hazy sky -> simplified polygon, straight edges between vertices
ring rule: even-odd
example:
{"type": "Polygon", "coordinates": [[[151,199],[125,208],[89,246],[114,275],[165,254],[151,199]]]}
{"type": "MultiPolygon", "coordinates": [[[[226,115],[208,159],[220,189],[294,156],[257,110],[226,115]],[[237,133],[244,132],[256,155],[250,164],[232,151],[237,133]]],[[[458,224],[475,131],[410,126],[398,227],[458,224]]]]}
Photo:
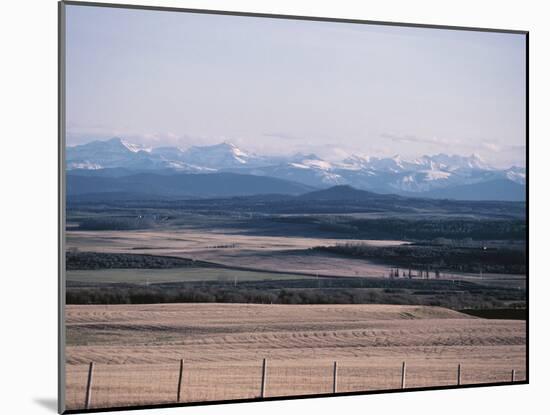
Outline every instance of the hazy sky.
{"type": "Polygon", "coordinates": [[[69,5],[67,9],[67,140],[69,145],[118,136],[149,146],[175,145],[183,148],[229,141],[257,153],[270,154],[313,152],[330,159],[337,159],[349,154],[384,156],[399,154],[408,158],[441,152],[468,155],[475,153],[494,165],[524,165],[525,138],[525,40],[523,35],[256,18],[77,6],[69,5]]]}

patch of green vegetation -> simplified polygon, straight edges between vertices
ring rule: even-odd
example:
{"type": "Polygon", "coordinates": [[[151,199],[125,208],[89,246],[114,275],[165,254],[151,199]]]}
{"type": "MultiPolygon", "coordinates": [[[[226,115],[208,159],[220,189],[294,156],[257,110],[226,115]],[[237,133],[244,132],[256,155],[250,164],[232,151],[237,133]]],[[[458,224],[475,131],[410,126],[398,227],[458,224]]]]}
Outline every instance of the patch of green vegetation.
{"type": "Polygon", "coordinates": [[[87,252],[81,252],[77,250],[71,250],[66,253],[66,270],[90,270],[113,269],[165,269],[191,267],[196,267],[201,264],[188,259],[164,256],[147,255],[143,254],[109,253],[87,252]]]}
{"type": "Polygon", "coordinates": [[[489,319],[496,319],[519,320],[527,320],[527,308],[503,308],[501,309],[468,309],[460,310],[461,312],[478,317],[489,319]]]}
{"type": "Polygon", "coordinates": [[[425,280],[397,280],[373,278],[355,278],[310,278],[251,280],[238,282],[214,280],[157,283],[146,286],[126,283],[110,284],[98,284],[69,282],[67,292],[67,304],[130,304],[153,303],[218,302],[225,303],[302,304],[411,304],[441,306],[458,310],[467,309],[525,308],[525,290],[483,286],[465,281],[425,280]]]}
{"type": "Polygon", "coordinates": [[[371,260],[401,268],[409,274],[413,272],[430,272],[437,277],[440,271],[446,271],[476,273],[480,272],[510,274],[524,274],[526,270],[527,258],[525,249],[501,247],[488,247],[484,246],[476,247],[445,245],[416,244],[396,246],[371,246],[366,244],[344,243],[334,246],[327,246],[314,248],[318,251],[371,260]]]}
{"type": "Polygon", "coordinates": [[[474,240],[507,240],[524,241],[526,236],[525,203],[515,202],[478,202],[396,198],[356,202],[336,200],[321,200],[315,201],[287,198],[280,199],[267,197],[233,198],[210,200],[148,201],[113,201],[97,203],[67,203],[68,221],[74,224],[81,230],[127,230],[161,228],[229,229],[249,234],[281,236],[331,237],[343,239],[371,239],[425,241],[440,237],[455,239],[470,238],[474,240]]]}
{"type": "Polygon", "coordinates": [[[308,279],[315,277],[299,276],[291,274],[276,274],[267,272],[245,271],[222,268],[194,267],[188,267],[184,268],[160,269],[113,269],[91,270],[73,270],[67,271],[67,281],[86,283],[123,283],[140,284],[174,282],[188,282],[215,281],[226,284],[237,284],[243,281],[272,280],[286,280],[300,278],[308,279]]]}

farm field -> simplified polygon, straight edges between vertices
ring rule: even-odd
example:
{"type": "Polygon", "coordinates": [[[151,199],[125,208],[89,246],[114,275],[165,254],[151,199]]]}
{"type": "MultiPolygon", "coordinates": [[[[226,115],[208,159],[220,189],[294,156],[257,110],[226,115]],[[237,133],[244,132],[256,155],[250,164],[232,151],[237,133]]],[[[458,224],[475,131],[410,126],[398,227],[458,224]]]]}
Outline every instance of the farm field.
{"type": "Polygon", "coordinates": [[[305,279],[315,278],[310,276],[263,272],[235,270],[222,268],[216,268],[198,267],[190,268],[152,269],[114,269],[92,270],[75,270],[67,271],[67,281],[73,282],[92,283],[130,283],[137,284],[160,283],[187,282],[213,281],[235,283],[246,281],[279,280],[298,279],[296,278],[305,279]]]}
{"type": "MultiPolygon", "coordinates": [[[[390,266],[363,259],[345,257],[324,252],[317,252],[311,249],[323,245],[336,245],[344,241],[340,239],[267,236],[254,236],[243,234],[229,234],[214,232],[199,232],[183,229],[173,230],[137,231],[67,231],[67,247],[74,250],[95,252],[145,254],[164,256],[171,256],[209,262],[229,267],[244,268],[258,272],[276,272],[306,274],[313,276],[372,277],[388,277],[390,266]]],[[[489,285],[497,285],[525,288],[525,275],[486,273],[482,275],[470,273],[446,272],[441,273],[441,279],[464,280],[489,285]]],[[[345,243],[359,243],[364,245],[389,247],[408,244],[410,242],[394,240],[350,240],[345,243]]],[[[100,280],[109,281],[117,278],[94,273],[92,281],[100,280]]],[[[82,273],[73,274],[75,280],[82,280],[82,273]]],[[[169,278],[166,282],[179,281],[179,272],[174,280],[169,278]]],[[[137,282],[145,282],[136,274],[137,282]]],[[[204,277],[208,280],[210,274],[206,273],[204,277]]]]}
{"type": "MultiPolygon", "coordinates": [[[[221,265],[254,268],[270,271],[310,273],[319,275],[364,276],[383,276],[387,271],[387,267],[367,261],[360,261],[326,254],[318,255],[307,250],[316,246],[337,244],[342,241],[337,239],[239,235],[213,232],[198,232],[187,230],[167,230],[163,231],[67,231],[67,244],[69,249],[78,249],[82,251],[138,253],[180,257],[204,261],[211,261],[221,265]]],[[[351,241],[371,244],[375,246],[392,246],[407,243],[402,241],[351,241]]]]}
{"type": "Polygon", "coordinates": [[[526,380],[526,350],[524,242],[518,236],[522,226],[511,206],[490,205],[487,216],[482,211],[454,212],[428,206],[403,215],[397,212],[353,213],[353,209],[372,209],[368,203],[348,209],[351,213],[310,214],[315,206],[332,213],[342,204],[296,205],[298,215],[278,214],[292,205],[264,203],[251,207],[247,200],[189,201],[175,209],[138,202],[134,209],[116,202],[106,207],[91,205],[73,212],[66,232],[67,252],[66,342],[67,404],[69,409],[83,409],[90,362],[94,362],[90,408],[176,403],[182,358],[180,403],[262,397],[262,361],[266,358],[266,397],[333,393],[334,365],[337,361],[337,392],[400,389],[402,363],[406,362],[406,388],[457,385],[457,365],[461,364],[461,384],[509,382],[513,370],[517,381],[526,380]],[[498,221],[491,221],[492,213],[505,215],[498,221]]]}
{"type": "Polygon", "coordinates": [[[69,305],[66,309],[67,337],[67,405],[69,409],[83,408],[88,364],[93,361],[95,365],[92,407],[118,406],[175,402],[180,359],[184,359],[182,398],[183,402],[259,397],[262,359],[267,359],[267,375],[266,396],[331,393],[333,362],[338,360],[338,392],[400,388],[401,362],[407,362],[407,387],[455,385],[457,380],[457,365],[462,364],[462,384],[510,381],[510,372],[516,369],[516,381],[525,379],[525,321],[480,319],[440,307],[379,305],[272,305],[244,304],[151,304],[147,305],[69,305]]]}

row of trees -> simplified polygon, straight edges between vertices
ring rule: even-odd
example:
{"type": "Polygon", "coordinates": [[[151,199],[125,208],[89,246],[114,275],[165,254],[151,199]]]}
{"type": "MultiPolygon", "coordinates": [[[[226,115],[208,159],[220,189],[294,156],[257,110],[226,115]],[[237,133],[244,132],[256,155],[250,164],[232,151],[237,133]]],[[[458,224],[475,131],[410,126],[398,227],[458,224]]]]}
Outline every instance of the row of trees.
{"type": "Polygon", "coordinates": [[[456,309],[473,308],[488,308],[517,307],[525,306],[525,292],[520,290],[487,287],[462,282],[456,286],[445,280],[415,280],[403,279],[395,280],[381,279],[376,282],[376,287],[339,288],[335,287],[309,288],[261,288],[263,284],[251,282],[236,286],[225,286],[214,283],[202,286],[184,286],[173,284],[157,284],[146,286],[115,284],[91,287],[69,286],[66,299],[68,304],[132,304],[155,303],[186,303],[207,302],[230,303],[287,304],[411,304],[443,306],[456,309]]]}
{"type": "Polygon", "coordinates": [[[198,266],[196,262],[186,259],[173,257],[139,254],[111,253],[85,252],[81,252],[75,249],[72,249],[66,252],[66,270],[86,270],[109,269],[159,269],[176,268],[192,266],[198,266]]]}
{"type": "Polygon", "coordinates": [[[400,269],[396,267],[397,268],[390,268],[389,275],[391,279],[403,277],[402,278],[414,279],[412,278],[425,279],[430,279],[432,276],[436,279],[440,279],[441,273],[439,269],[432,270],[431,272],[429,268],[424,270],[414,270],[408,267],[408,271],[402,270],[400,275],[400,269]]]}
{"type": "Polygon", "coordinates": [[[415,244],[395,246],[374,246],[358,243],[345,243],[332,246],[325,246],[314,248],[316,250],[354,257],[363,258],[401,268],[416,270],[417,273],[421,272],[425,275],[436,270],[443,271],[477,273],[482,272],[512,274],[522,274],[526,272],[527,259],[525,249],[517,248],[505,248],[469,247],[446,245],[415,244]]]}

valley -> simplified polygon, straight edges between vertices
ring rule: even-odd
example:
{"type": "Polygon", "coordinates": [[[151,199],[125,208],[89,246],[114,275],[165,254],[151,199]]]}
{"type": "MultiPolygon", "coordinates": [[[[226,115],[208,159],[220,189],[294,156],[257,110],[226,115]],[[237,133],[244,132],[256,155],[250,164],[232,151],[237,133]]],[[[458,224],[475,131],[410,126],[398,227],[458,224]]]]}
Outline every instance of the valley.
{"type": "Polygon", "coordinates": [[[144,150],[117,139],[104,143],[95,142],[68,151],[66,233],[66,363],[68,408],[79,409],[84,406],[87,375],[93,362],[95,388],[90,408],[119,407],[180,402],[189,402],[332,393],[336,361],[338,366],[338,392],[354,392],[399,389],[403,361],[407,366],[408,388],[457,385],[457,366],[461,364],[461,385],[503,383],[526,381],[527,255],[526,239],[527,225],[521,170],[494,171],[476,158],[436,156],[409,162],[399,159],[351,159],[336,165],[312,155],[298,155],[292,159],[255,156],[229,144],[182,150],[170,148],[144,150]],[[267,389],[260,389],[264,358],[267,372],[267,389]],[[449,194],[450,198],[430,198],[426,192],[449,194]],[[463,193],[453,193],[454,186],[463,186],[463,193]],[[479,197],[462,199],[473,191],[479,197]]]}

